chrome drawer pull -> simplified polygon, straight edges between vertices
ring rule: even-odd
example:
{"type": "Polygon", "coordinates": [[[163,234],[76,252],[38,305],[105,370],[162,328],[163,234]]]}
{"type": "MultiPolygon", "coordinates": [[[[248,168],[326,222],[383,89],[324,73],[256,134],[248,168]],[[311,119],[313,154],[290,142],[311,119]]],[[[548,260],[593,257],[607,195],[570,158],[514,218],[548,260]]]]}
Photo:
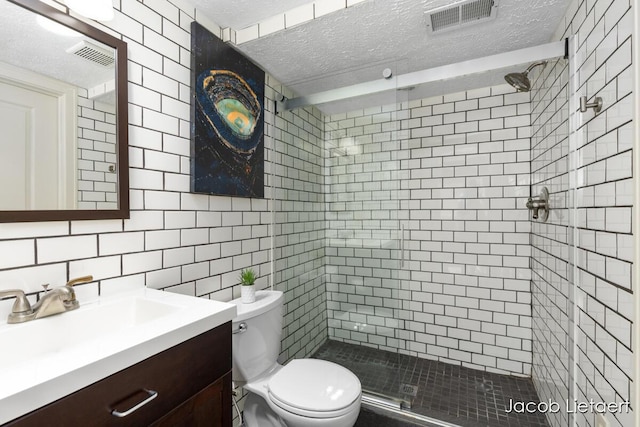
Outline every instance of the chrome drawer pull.
{"type": "Polygon", "coordinates": [[[120,412],[115,409],[112,411],[112,415],[119,417],[125,417],[129,415],[150,402],[158,396],[158,392],[151,390],[142,389],[150,396],[144,400],[126,411],[120,412]]]}

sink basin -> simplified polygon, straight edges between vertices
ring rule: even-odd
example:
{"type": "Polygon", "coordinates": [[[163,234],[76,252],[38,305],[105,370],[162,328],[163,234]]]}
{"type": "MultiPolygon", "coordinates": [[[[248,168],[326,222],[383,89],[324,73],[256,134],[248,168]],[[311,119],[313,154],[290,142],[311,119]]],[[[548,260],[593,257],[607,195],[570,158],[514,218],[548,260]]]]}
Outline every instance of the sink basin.
{"type": "Polygon", "coordinates": [[[76,310],[49,317],[15,325],[10,325],[0,330],[0,340],[5,343],[13,343],[11,351],[0,352],[0,373],[7,365],[15,368],[16,364],[29,364],[44,355],[50,355],[80,346],[86,346],[89,341],[100,340],[106,335],[121,333],[126,333],[126,330],[176,312],[183,307],[146,299],[139,297],[118,301],[109,301],[105,303],[89,303],[76,310]]]}
{"type": "Polygon", "coordinates": [[[150,289],[141,289],[111,297],[103,297],[91,302],[81,302],[81,308],[54,316],[14,325],[0,324],[0,340],[11,350],[0,353],[0,424],[7,422],[171,347],[231,320],[236,314],[235,305],[150,289]]]}

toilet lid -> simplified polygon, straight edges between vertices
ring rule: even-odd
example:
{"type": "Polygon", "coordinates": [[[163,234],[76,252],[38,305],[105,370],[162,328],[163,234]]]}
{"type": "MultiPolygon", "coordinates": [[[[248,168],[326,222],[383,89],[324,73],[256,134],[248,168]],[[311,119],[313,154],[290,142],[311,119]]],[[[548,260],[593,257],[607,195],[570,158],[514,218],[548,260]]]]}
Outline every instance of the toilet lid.
{"type": "Polygon", "coordinates": [[[296,359],[287,364],[270,379],[268,383],[269,393],[279,401],[291,407],[307,411],[318,412],[334,411],[348,407],[361,395],[361,384],[357,377],[349,370],[332,362],[314,359],[296,359]]]}

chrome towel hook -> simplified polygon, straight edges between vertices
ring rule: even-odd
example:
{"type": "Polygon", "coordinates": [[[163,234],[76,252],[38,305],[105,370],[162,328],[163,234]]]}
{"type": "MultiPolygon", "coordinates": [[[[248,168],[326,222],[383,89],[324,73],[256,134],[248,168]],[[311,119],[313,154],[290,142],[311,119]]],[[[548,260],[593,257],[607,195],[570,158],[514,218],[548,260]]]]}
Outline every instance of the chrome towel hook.
{"type": "Polygon", "coordinates": [[[587,103],[587,98],[586,96],[582,96],[581,98],[580,96],[580,112],[584,113],[586,112],[588,108],[593,108],[595,113],[597,114],[602,110],[603,104],[603,99],[600,97],[595,97],[594,102],[590,103],[587,103]]]}
{"type": "Polygon", "coordinates": [[[549,214],[549,192],[547,187],[543,187],[539,197],[535,199],[529,196],[526,206],[528,209],[532,211],[532,220],[540,219],[540,221],[545,222],[547,221],[549,214]]]}

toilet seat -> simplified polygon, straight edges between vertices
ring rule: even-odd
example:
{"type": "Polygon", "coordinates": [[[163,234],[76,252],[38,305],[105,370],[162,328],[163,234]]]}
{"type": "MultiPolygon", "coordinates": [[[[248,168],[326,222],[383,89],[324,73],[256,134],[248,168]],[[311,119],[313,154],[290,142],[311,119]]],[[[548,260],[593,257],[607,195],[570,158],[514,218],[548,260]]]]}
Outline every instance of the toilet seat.
{"type": "Polygon", "coordinates": [[[314,359],[295,359],[285,366],[272,376],[268,382],[267,387],[269,398],[275,405],[288,412],[312,418],[335,418],[348,413],[353,410],[354,403],[359,406],[361,394],[361,384],[357,377],[349,370],[332,362],[314,359]]]}
{"type": "Polygon", "coordinates": [[[335,419],[351,413],[356,407],[359,408],[361,404],[359,398],[346,407],[336,411],[311,411],[305,410],[288,405],[278,400],[271,394],[269,394],[269,398],[272,403],[282,410],[295,415],[302,417],[318,419],[335,419]]]}

